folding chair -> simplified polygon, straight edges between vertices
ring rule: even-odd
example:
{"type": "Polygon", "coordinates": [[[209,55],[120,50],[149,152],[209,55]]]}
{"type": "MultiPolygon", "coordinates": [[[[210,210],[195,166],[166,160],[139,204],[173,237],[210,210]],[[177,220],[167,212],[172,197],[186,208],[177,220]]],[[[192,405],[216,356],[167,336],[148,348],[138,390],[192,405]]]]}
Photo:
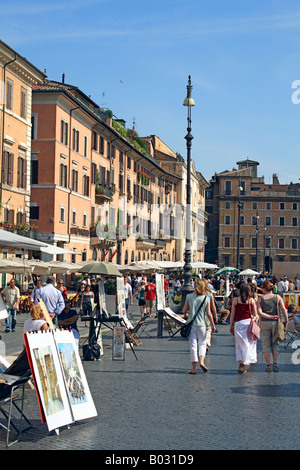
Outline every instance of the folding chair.
{"type": "Polygon", "coordinates": [[[145,328],[149,325],[147,324],[146,323],[146,319],[149,317],[147,316],[144,317],[140,319],[138,323],[134,326],[134,328],[130,330],[131,334],[136,340],[137,345],[143,344],[137,333],[141,328],[150,338],[150,336],[145,330],[145,328]]]}
{"type": "Polygon", "coordinates": [[[6,447],[10,447],[21,439],[22,433],[31,428],[32,426],[30,422],[23,412],[24,404],[24,399],[25,383],[29,380],[29,376],[25,377],[20,377],[7,374],[0,374],[0,410],[6,420],[4,424],[0,422],[0,427],[6,430],[6,447]],[[11,428],[13,428],[18,434],[17,438],[13,441],[10,441],[11,428]],[[14,392],[19,388],[21,388],[21,407],[18,406],[17,401],[19,399],[19,395],[14,392]],[[13,416],[13,406],[19,414],[18,417],[13,416]],[[27,424],[23,427],[22,427],[24,419],[27,424]],[[4,408],[8,406],[8,410],[4,408]]]}
{"type": "Polygon", "coordinates": [[[294,318],[293,318],[289,320],[286,331],[286,337],[284,347],[285,350],[293,340],[294,341],[295,338],[300,338],[300,331],[297,330],[295,326],[295,322],[294,318]]]}

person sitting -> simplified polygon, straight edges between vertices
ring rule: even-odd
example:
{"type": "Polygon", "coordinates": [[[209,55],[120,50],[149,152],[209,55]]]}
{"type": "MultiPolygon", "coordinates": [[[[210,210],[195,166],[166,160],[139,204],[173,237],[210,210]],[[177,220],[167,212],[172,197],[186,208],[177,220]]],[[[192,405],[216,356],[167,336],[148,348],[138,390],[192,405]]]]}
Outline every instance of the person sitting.
{"type": "Polygon", "coordinates": [[[61,313],[58,320],[58,326],[63,328],[64,329],[72,331],[77,347],[79,347],[79,342],[80,336],[79,331],[77,325],[77,321],[79,317],[77,313],[76,309],[71,309],[70,306],[70,301],[69,299],[65,299],[65,307],[61,313]]]}
{"type": "Polygon", "coordinates": [[[288,317],[287,332],[293,333],[295,331],[298,333],[300,333],[300,315],[297,315],[297,309],[295,304],[290,304],[288,308],[288,317]]]}
{"type": "Polygon", "coordinates": [[[182,297],[181,290],[180,290],[176,292],[174,296],[173,302],[176,304],[180,304],[182,300],[182,297]]]}
{"type": "Polygon", "coordinates": [[[24,323],[23,330],[24,333],[29,332],[36,331],[40,331],[48,330],[48,325],[44,317],[44,315],[41,306],[38,304],[36,304],[31,307],[30,314],[31,314],[31,318],[26,319],[24,323]]]}

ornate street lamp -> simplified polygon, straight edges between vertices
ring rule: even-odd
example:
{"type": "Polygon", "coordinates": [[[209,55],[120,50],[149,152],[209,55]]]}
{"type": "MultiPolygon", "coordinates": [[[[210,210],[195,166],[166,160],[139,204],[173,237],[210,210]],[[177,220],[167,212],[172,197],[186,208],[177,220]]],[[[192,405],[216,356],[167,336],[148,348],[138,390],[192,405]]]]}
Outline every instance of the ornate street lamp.
{"type": "Polygon", "coordinates": [[[186,230],[185,243],[186,241],[184,264],[184,285],[181,290],[182,294],[182,300],[181,307],[183,308],[186,299],[186,295],[194,290],[191,283],[192,276],[191,255],[191,185],[191,145],[193,138],[191,131],[191,107],[195,106],[195,102],[191,94],[192,90],[191,79],[191,75],[188,78],[187,95],[182,105],[188,107],[187,122],[187,134],[185,137],[186,141],[187,153],[187,174],[186,197],[186,230]]]}

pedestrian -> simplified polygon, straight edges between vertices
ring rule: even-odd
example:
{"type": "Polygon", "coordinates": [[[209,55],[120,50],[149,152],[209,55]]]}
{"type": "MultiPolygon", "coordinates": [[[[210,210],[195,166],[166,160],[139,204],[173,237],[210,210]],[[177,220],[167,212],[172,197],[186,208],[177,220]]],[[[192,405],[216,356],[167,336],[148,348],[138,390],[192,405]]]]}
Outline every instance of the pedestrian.
{"type": "Polygon", "coordinates": [[[39,298],[42,299],[49,314],[54,326],[57,327],[58,324],[57,317],[62,311],[65,305],[64,302],[63,297],[60,291],[54,287],[55,281],[54,276],[49,276],[46,281],[46,285],[41,288],[39,294],[39,298]]]}
{"type": "MultiPolygon", "coordinates": [[[[212,286],[207,279],[202,279],[205,284],[206,288],[206,292],[210,300],[210,308],[214,321],[215,324],[218,323],[218,319],[217,310],[214,297],[215,293],[215,291],[212,287],[212,286]]],[[[211,338],[212,330],[210,322],[208,318],[206,318],[206,340],[207,352],[211,345],[211,338]]]]}
{"type": "Polygon", "coordinates": [[[248,336],[248,328],[251,320],[251,316],[255,320],[257,316],[257,310],[256,303],[251,295],[251,290],[249,284],[242,283],[239,287],[239,296],[233,298],[231,310],[230,325],[230,333],[234,335],[235,337],[236,359],[239,364],[238,369],[238,374],[245,374],[247,371],[245,366],[257,362],[257,342],[252,340],[248,336]]]}
{"type": "Polygon", "coordinates": [[[188,372],[193,375],[195,375],[197,371],[197,365],[198,361],[201,368],[204,372],[209,371],[204,362],[206,354],[206,331],[207,333],[206,318],[210,321],[212,332],[216,330],[210,307],[210,299],[207,293],[206,283],[197,277],[194,284],[194,292],[186,296],[186,298],[182,313],[186,317],[187,315],[187,323],[193,321],[192,328],[189,337],[190,361],[192,364],[192,370],[188,372]]]}
{"type": "Polygon", "coordinates": [[[23,333],[37,331],[43,331],[48,330],[49,327],[44,317],[44,315],[41,306],[38,304],[34,304],[31,308],[30,313],[31,317],[25,320],[24,323],[23,329],[23,333]]]}
{"type": "Polygon", "coordinates": [[[140,288],[139,286],[138,289],[138,293],[137,291],[138,300],[138,304],[140,308],[141,319],[146,313],[146,295],[145,290],[146,282],[142,280],[140,288]]]}
{"type": "Polygon", "coordinates": [[[258,298],[257,304],[258,314],[260,317],[260,321],[262,345],[263,354],[267,365],[266,368],[266,372],[271,372],[271,353],[273,360],[273,370],[278,372],[278,367],[277,362],[279,345],[275,340],[275,336],[280,310],[284,317],[285,329],[288,323],[288,315],[281,296],[273,293],[273,285],[268,279],[261,284],[263,295],[258,298]]]}
{"type": "MultiPolygon", "coordinates": [[[[94,294],[91,288],[91,284],[85,284],[85,289],[81,297],[80,311],[81,311],[84,316],[89,316],[91,315],[93,310],[93,306],[92,302],[94,299],[94,294]]],[[[88,326],[86,321],[84,326],[88,326]]]]}
{"type": "Polygon", "coordinates": [[[286,276],[282,277],[284,278],[281,278],[277,285],[278,293],[282,298],[285,292],[288,292],[289,284],[286,276]]]}
{"type": "Polygon", "coordinates": [[[58,320],[58,326],[63,328],[63,329],[71,331],[74,337],[75,343],[79,348],[79,342],[80,336],[79,331],[77,325],[77,321],[79,317],[75,308],[70,308],[70,301],[69,299],[65,299],[65,307],[61,313],[58,320]]]}
{"type": "Polygon", "coordinates": [[[19,308],[20,296],[20,291],[16,284],[15,280],[11,279],[8,285],[2,290],[1,295],[5,304],[9,316],[5,319],[5,323],[6,327],[5,332],[11,332],[9,331],[15,332],[17,321],[17,312],[19,308]]]}
{"type": "Polygon", "coordinates": [[[42,287],[42,282],[40,278],[39,277],[36,281],[36,286],[34,285],[32,293],[31,292],[30,303],[31,305],[35,305],[38,304],[38,299],[40,296],[40,291],[42,287]]]}
{"type": "Polygon", "coordinates": [[[85,290],[86,285],[86,281],[83,280],[80,284],[79,289],[77,291],[74,302],[76,307],[80,309],[81,303],[81,298],[85,290]]]}
{"type": "Polygon", "coordinates": [[[124,294],[125,302],[126,314],[127,316],[129,305],[129,304],[132,305],[132,289],[131,285],[128,281],[127,277],[125,275],[124,280],[124,294]]]}
{"type": "Polygon", "coordinates": [[[169,282],[165,277],[164,279],[164,286],[165,298],[166,306],[170,305],[169,304],[169,282]]]}
{"type": "Polygon", "coordinates": [[[291,279],[288,281],[289,283],[288,291],[295,291],[295,285],[293,279],[291,279]]]}
{"type": "Polygon", "coordinates": [[[300,331],[300,316],[298,315],[297,314],[297,308],[295,304],[290,304],[288,307],[287,312],[288,310],[288,323],[286,331],[290,333],[294,333],[296,331],[299,335],[300,331]]]}
{"type": "Polygon", "coordinates": [[[149,314],[149,318],[152,318],[152,315],[155,301],[156,295],[156,287],[154,283],[150,280],[150,282],[145,286],[146,300],[146,305],[147,313],[149,314]]]}
{"type": "Polygon", "coordinates": [[[62,294],[64,300],[66,299],[68,295],[68,291],[64,285],[64,282],[61,278],[57,283],[57,288],[62,294]]]}

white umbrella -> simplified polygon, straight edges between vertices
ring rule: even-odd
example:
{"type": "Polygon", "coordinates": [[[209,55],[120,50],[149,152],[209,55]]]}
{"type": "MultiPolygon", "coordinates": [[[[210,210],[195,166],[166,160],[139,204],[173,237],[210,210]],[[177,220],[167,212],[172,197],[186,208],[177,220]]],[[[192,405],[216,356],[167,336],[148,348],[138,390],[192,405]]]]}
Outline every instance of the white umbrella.
{"type": "Polygon", "coordinates": [[[5,230],[0,229],[0,245],[6,247],[13,247],[21,249],[32,250],[39,250],[43,247],[45,247],[48,245],[39,241],[10,232],[5,230]]]}
{"type": "Polygon", "coordinates": [[[196,261],[198,262],[191,262],[192,268],[205,269],[216,269],[220,268],[215,264],[212,264],[201,261],[196,261]]]}
{"type": "Polygon", "coordinates": [[[33,267],[28,264],[28,260],[26,260],[22,258],[14,257],[9,257],[11,258],[0,259],[0,272],[2,273],[13,274],[31,274],[33,269],[33,267]]]}
{"type": "Polygon", "coordinates": [[[244,275],[253,276],[258,275],[261,273],[256,271],[255,271],[251,269],[247,269],[245,270],[240,272],[239,275],[244,275]]]}

